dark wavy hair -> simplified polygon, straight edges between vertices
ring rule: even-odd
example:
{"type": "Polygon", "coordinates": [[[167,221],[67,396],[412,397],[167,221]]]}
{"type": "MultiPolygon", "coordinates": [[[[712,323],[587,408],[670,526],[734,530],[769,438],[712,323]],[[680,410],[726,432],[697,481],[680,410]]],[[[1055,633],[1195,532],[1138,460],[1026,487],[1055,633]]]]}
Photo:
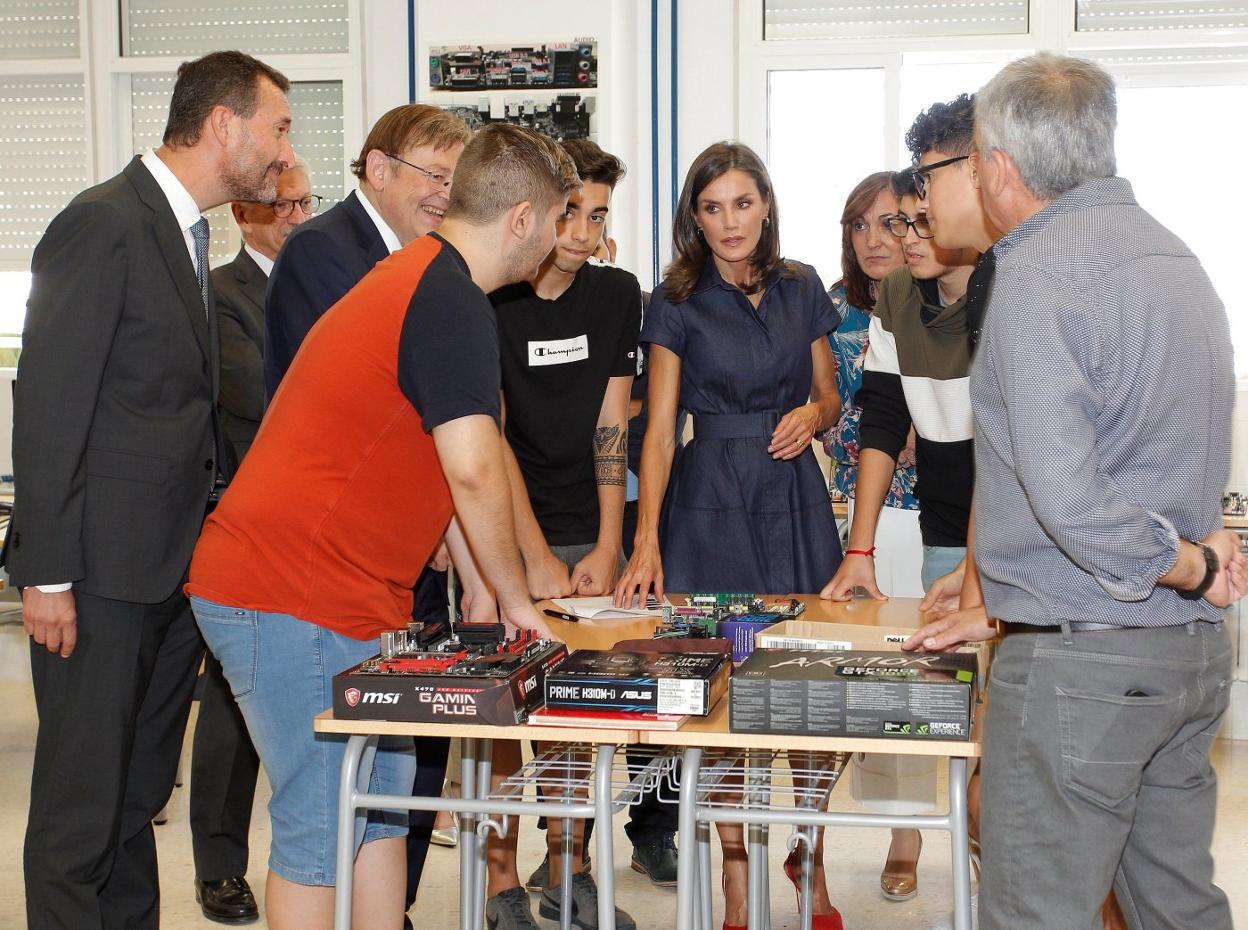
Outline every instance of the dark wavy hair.
{"type": "Polygon", "coordinates": [[[593,141],[586,139],[569,139],[559,143],[572,159],[582,182],[590,182],[606,184],[612,191],[627,173],[624,164],[618,157],[604,151],[593,141]]]}
{"type": "Polygon", "coordinates": [[[963,93],[948,103],[936,103],[917,116],[905,137],[905,143],[912,156],[914,164],[918,164],[924,152],[935,150],[949,156],[966,155],[972,151],[973,145],[975,95],[963,93]]]}
{"type": "Polygon", "coordinates": [[[729,171],[740,170],[753,179],[763,200],[769,205],[769,222],[764,224],[758,244],[749,260],[755,274],[749,294],[762,290],[783,274],[791,273],[779,253],[779,223],[778,208],[767,169],[757,154],[746,145],[735,142],[720,142],[710,146],[697,157],[688,171],[679,199],[673,223],[673,244],[675,258],[665,271],[664,286],[668,299],[674,302],[685,301],[692,293],[708,260],[712,260],[712,254],[703,237],[699,235],[696,217],[698,198],[707,186],[729,171]]]}
{"type": "Polygon", "coordinates": [[[848,196],[841,218],[842,233],[841,254],[842,280],[849,305],[870,311],[875,302],[874,289],[875,283],[860,266],[852,241],[852,224],[858,217],[863,217],[881,192],[892,189],[893,172],[881,171],[869,175],[857,184],[848,196]]]}
{"type": "Polygon", "coordinates": [[[189,147],[198,143],[204,122],[217,105],[224,106],[242,119],[249,119],[256,113],[259,103],[260,80],[268,80],[284,94],[289,92],[290,82],[284,75],[262,61],[239,51],[230,50],[210,53],[196,60],[184,62],[179,66],[162,141],[167,145],[189,147]]]}

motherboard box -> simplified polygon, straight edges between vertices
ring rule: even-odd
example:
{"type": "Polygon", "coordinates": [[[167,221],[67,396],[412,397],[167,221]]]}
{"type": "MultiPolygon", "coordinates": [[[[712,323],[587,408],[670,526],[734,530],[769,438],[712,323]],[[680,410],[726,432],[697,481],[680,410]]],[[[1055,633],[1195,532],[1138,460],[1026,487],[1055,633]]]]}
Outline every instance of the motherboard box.
{"type": "Polygon", "coordinates": [[[665,653],[577,650],[544,677],[546,707],[675,715],[706,716],[726,690],[731,667],[730,659],[726,654],[671,652],[665,653]]]}
{"type": "Polygon", "coordinates": [[[969,739],[973,708],[977,699],[975,655],[965,654],[916,654],[893,651],[814,651],[759,648],[732,676],[730,694],[730,728],[732,732],[830,736],[960,740],[969,739]]]}
{"type": "Polygon", "coordinates": [[[333,713],[337,719],[512,725],[525,722],[529,711],[541,706],[545,675],[568,654],[561,642],[537,639],[531,631],[523,631],[506,640],[500,636],[494,641],[466,641],[453,634],[432,643],[401,642],[397,647],[383,647],[382,653],[334,676],[333,713]]]}

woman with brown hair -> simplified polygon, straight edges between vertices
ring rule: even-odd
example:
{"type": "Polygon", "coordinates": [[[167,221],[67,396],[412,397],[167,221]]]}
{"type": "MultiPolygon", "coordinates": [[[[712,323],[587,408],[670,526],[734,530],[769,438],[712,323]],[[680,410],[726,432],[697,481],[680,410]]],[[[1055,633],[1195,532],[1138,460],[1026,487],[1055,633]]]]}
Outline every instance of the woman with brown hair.
{"type": "MultiPolygon", "coordinates": [[[[828,335],[841,322],[813,267],[780,258],[778,207],[766,169],[752,149],[736,143],[717,143],[700,154],[688,172],[674,219],[673,239],[676,256],[652,298],[639,341],[649,344],[649,421],[642,450],[638,520],[633,556],[616,590],[617,604],[649,591],[748,591],[764,593],[817,593],[841,559],[841,549],[824,482],[810,445],[814,435],[835,423],[840,408],[828,335]],[[674,428],[678,406],[693,414],[694,439],[675,457],[674,428]]],[[[720,824],[719,831],[724,851],[725,928],[745,924],[746,861],[740,826],[720,824]]],[[[828,899],[819,854],[815,879],[814,928],[840,930],[841,920],[828,899]]]]}

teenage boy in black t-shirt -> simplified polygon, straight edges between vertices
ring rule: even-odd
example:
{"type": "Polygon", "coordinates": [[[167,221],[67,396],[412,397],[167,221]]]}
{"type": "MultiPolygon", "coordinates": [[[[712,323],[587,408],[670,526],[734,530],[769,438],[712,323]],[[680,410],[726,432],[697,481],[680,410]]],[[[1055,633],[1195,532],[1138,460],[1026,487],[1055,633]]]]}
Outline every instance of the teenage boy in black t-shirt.
{"type": "Polygon", "coordinates": [[[567,214],[560,221],[556,245],[533,281],[507,287],[490,296],[498,312],[506,427],[519,541],[533,598],[611,593],[621,563],[620,536],[626,475],[627,407],[635,367],[641,308],[640,287],[635,277],[619,268],[588,262],[602,236],[613,190],[625,170],[621,162],[586,139],[565,142],[585,186],[570,198],[567,214]]]}
{"type": "MultiPolygon", "coordinates": [[[[518,540],[533,598],[610,594],[622,565],[621,528],[625,500],[628,406],[640,329],[641,297],[638,279],[619,268],[588,261],[601,241],[614,187],[625,173],[623,162],[586,139],[562,143],[576,165],[584,187],[569,197],[568,210],[558,223],[556,244],[532,281],[509,286],[491,294],[498,319],[507,461],[518,540]]],[[[532,890],[542,889],[541,916],[558,917],[558,829],[548,839],[557,856],[547,858],[525,885],[532,890]]],[[[592,880],[582,872],[582,855],[575,854],[573,892],[578,912],[591,912],[592,880]]],[[[575,848],[583,848],[581,821],[577,821],[575,848]]]]}

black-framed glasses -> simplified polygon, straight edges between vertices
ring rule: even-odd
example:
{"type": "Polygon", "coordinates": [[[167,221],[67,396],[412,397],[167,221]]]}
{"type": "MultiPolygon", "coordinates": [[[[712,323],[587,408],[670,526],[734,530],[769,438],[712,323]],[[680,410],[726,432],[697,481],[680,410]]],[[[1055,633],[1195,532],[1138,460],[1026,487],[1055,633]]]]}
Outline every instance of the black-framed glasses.
{"type": "Polygon", "coordinates": [[[283,218],[291,216],[297,204],[302,213],[309,216],[316,213],[323,199],[320,195],[311,194],[297,200],[291,199],[278,199],[269,204],[277,218],[283,218]]]}
{"type": "Polygon", "coordinates": [[[387,157],[395,160],[417,171],[428,179],[434,186],[442,186],[449,187],[453,180],[452,176],[436,173],[407,161],[399,156],[393,154],[387,153],[387,157]]]}
{"type": "Polygon", "coordinates": [[[904,214],[894,214],[886,218],[885,223],[892,234],[899,239],[904,239],[909,229],[913,228],[916,235],[922,239],[932,239],[933,235],[926,214],[921,214],[912,220],[904,214]]]}
{"type": "Polygon", "coordinates": [[[927,198],[927,187],[930,175],[936,169],[957,163],[970,158],[969,153],[947,159],[924,166],[916,165],[912,171],[916,192],[920,201],[927,198]]]}

